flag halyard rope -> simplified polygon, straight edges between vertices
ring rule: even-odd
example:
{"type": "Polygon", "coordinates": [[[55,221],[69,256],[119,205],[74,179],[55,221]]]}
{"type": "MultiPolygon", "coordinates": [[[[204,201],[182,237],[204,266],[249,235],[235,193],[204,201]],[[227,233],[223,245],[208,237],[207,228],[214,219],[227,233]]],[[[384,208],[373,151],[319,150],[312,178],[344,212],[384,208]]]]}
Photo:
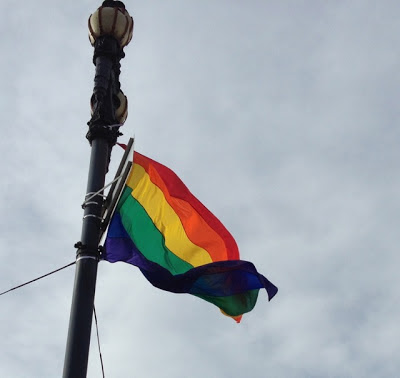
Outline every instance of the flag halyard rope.
{"type": "Polygon", "coordinates": [[[75,264],[76,264],[76,261],[74,261],[62,267],[48,273],[29,281],[14,287],[10,289],[0,293],[0,296],[27,285],[46,277],[62,270],[66,268],[75,264]]]}
{"type": "Polygon", "coordinates": [[[105,375],[103,361],[100,345],[99,335],[98,324],[97,316],[96,312],[95,305],[93,305],[93,311],[94,315],[96,332],[98,348],[99,356],[101,365],[102,373],[102,377],[105,378],[105,375]]]}
{"type": "MultiPolygon", "coordinates": [[[[10,289],[0,293],[0,297],[1,296],[15,290],[23,287],[48,276],[60,271],[66,268],[76,264],[76,260],[66,265],[34,279],[14,287],[10,289]]],[[[93,306],[93,310],[95,322],[97,341],[100,360],[102,373],[102,377],[105,378],[104,366],[103,361],[100,345],[100,344],[97,315],[96,312],[94,304],[93,306]]]]}
{"type": "MultiPolygon", "coordinates": [[[[112,185],[112,184],[120,179],[122,175],[120,175],[113,180],[98,191],[94,193],[91,192],[86,194],[86,196],[90,195],[90,197],[85,199],[85,200],[81,206],[83,208],[88,204],[90,200],[98,195],[105,189],[112,185]]],[[[107,196],[103,196],[104,198],[107,196]]]]}

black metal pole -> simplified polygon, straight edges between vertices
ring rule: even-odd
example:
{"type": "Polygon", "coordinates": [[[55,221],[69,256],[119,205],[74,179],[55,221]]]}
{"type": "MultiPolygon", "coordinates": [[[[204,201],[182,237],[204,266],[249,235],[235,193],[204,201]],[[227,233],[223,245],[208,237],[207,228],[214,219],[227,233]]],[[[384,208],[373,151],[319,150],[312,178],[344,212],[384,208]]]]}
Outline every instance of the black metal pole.
{"type": "Polygon", "coordinates": [[[102,230],[102,219],[104,200],[102,190],[104,186],[112,149],[116,142],[119,135],[119,128],[126,119],[126,98],[120,90],[119,76],[120,72],[120,59],[124,57],[123,47],[127,45],[131,39],[133,27],[133,21],[122,2],[106,0],[102,5],[89,19],[89,29],[90,39],[95,49],[93,59],[96,69],[93,94],[91,99],[92,111],[92,119],[88,122],[89,130],[86,136],[91,145],[91,154],[86,195],[85,199],[81,241],[76,243],[77,251],[76,269],[72,300],[69,326],[64,365],[63,378],[86,378],[87,370],[94,302],[98,263],[100,256],[100,237],[102,230]],[[111,29],[104,30],[105,26],[113,25],[111,29]]]}
{"type": "MultiPolygon", "coordinates": [[[[98,195],[88,201],[89,203],[85,208],[83,221],[81,241],[78,245],[77,261],[69,328],[63,374],[64,378],[75,378],[86,377],[93,311],[97,271],[99,238],[101,223],[101,214],[103,198],[102,195],[98,195]]],[[[108,141],[104,139],[95,139],[92,143],[92,147],[87,190],[88,194],[97,192],[104,187],[105,177],[108,164],[108,158],[109,148],[108,141]]]]}

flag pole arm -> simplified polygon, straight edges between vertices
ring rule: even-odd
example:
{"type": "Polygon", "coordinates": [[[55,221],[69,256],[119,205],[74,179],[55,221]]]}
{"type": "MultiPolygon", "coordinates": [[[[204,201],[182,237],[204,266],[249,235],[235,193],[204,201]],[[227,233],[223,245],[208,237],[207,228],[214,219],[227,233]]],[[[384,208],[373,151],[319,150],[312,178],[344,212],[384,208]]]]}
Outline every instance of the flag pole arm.
{"type": "Polygon", "coordinates": [[[120,61],[124,56],[123,48],[131,41],[133,26],[133,20],[129,15],[122,2],[107,0],[89,18],[89,38],[94,48],[93,62],[95,66],[94,90],[91,100],[92,116],[88,124],[89,130],[86,136],[91,146],[91,153],[85,201],[92,196],[90,201],[85,202],[81,237],[81,241],[76,243],[77,251],[76,268],[64,365],[63,378],[86,378],[88,361],[93,311],[98,263],[100,255],[100,241],[102,217],[104,198],[102,189],[105,183],[105,177],[108,169],[112,148],[115,144],[119,135],[119,128],[124,122],[127,116],[127,100],[120,88],[119,76],[120,72],[120,61]],[[93,197],[94,192],[99,194],[93,197]]]}
{"type": "Polygon", "coordinates": [[[132,167],[132,162],[129,161],[124,170],[118,183],[118,184],[114,190],[114,194],[104,214],[102,224],[101,231],[100,240],[102,240],[109,225],[111,218],[113,215],[117,206],[119,200],[123,192],[125,185],[127,179],[132,167]]]}
{"type": "Polygon", "coordinates": [[[134,139],[130,138],[126,147],[125,146],[125,151],[115,175],[115,179],[113,180],[112,185],[105,200],[105,205],[103,209],[103,214],[107,209],[112,201],[112,199],[114,195],[115,188],[119,182],[120,181],[116,179],[122,176],[121,175],[123,171],[129,162],[133,160],[133,147],[134,139]]]}

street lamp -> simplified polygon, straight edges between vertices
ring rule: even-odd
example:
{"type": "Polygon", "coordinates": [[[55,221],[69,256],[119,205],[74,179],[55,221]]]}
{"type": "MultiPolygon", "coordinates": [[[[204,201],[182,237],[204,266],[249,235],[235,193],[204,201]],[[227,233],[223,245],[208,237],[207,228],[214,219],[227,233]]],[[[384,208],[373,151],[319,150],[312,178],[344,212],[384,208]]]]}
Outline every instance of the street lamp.
{"type": "Polygon", "coordinates": [[[81,239],[76,245],[77,249],[76,269],[63,374],[63,378],[86,378],[94,303],[97,269],[100,253],[99,243],[102,230],[102,218],[104,202],[103,190],[112,150],[120,134],[119,129],[127,118],[127,99],[121,90],[119,81],[120,69],[120,60],[125,56],[123,49],[132,40],[133,22],[122,1],[103,1],[103,4],[89,18],[89,39],[94,48],[93,62],[96,67],[95,73],[93,94],[91,98],[91,118],[88,124],[89,130],[86,136],[91,146],[91,154],[86,195],[85,200],[81,239]]]}

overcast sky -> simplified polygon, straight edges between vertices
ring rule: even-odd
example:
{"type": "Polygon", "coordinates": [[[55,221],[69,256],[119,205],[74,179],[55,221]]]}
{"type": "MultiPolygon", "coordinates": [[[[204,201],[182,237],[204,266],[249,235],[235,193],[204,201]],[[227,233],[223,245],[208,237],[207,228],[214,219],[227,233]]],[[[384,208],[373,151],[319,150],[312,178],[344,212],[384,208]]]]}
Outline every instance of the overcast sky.
{"type": "MultiPolygon", "coordinates": [[[[136,150],[174,169],[195,195],[223,222],[237,240],[242,259],[250,261],[281,290],[269,304],[266,293],[261,290],[256,308],[238,324],[221,314],[216,307],[190,295],[176,295],[153,288],[135,267],[122,263],[99,265],[96,300],[106,377],[194,377],[308,378],[315,377],[397,377],[400,370],[400,334],[399,173],[400,3],[396,1],[235,1],[150,1],[138,0],[124,2],[135,21],[134,37],[122,62],[121,86],[129,100],[129,116],[122,130],[121,143],[136,135],[136,150]]],[[[94,76],[93,51],[87,37],[87,18],[101,3],[90,0],[76,1],[45,0],[38,2],[0,3],[1,152],[0,292],[75,260],[74,243],[80,239],[83,202],[91,148],[85,138],[94,76]]],[[[59,377],[62,373],[75,267],[70,268],[0,298],[0,375],[4,377],[59,377]]],[[[101,377],[101,369],[93,331],[87,377],[101,377]]],[[[109,181],[123,153],[118,147],[113,150],[109,181]]]]}

